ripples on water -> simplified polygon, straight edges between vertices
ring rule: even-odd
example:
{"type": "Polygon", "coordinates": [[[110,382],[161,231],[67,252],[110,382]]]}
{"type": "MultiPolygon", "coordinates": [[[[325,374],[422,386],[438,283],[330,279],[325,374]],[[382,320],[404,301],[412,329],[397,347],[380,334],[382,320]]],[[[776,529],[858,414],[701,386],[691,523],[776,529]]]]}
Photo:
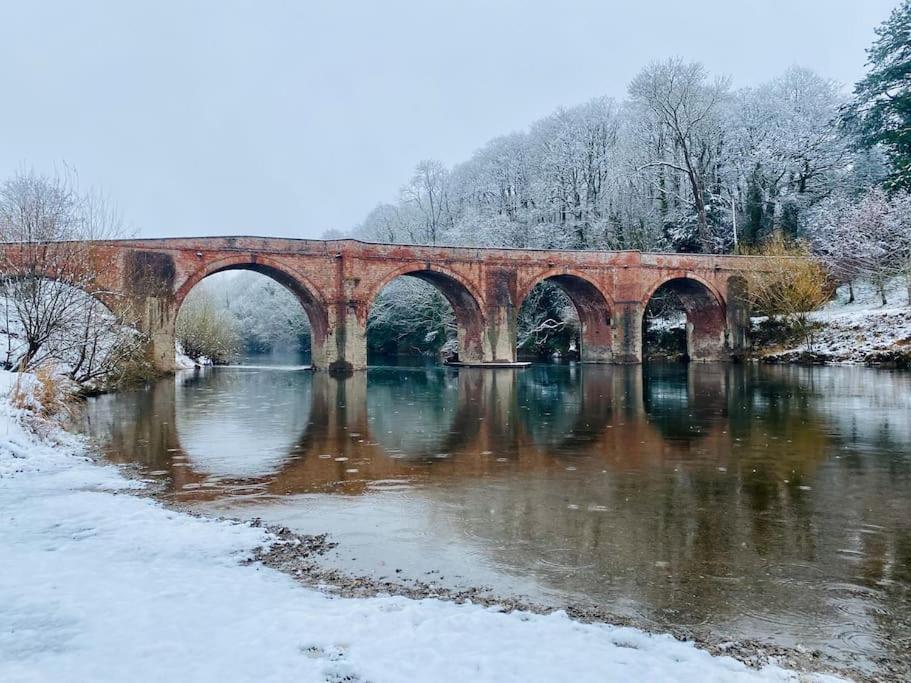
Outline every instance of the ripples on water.
{"type": "Polygon", "coordinates": [[[113,462],[140,464],[147,476],[161,480],[173,496],[202,510],[278,521],[306,533],[330,532],[342,545],[333,563],[357,573],[434,579],[451,585],[490,585],[498,593],[519,592],[541,600],[590,601],[655,624],[701,628],[733,638],[753,637],[865,658],[907,656],[911,637],[911,375],[858,368],[804,368],[706,365],[633,367],[535,366],[524,371],[378,367],[341,381],[290,366],[276,368],[261,365],[183,373],[142,390],[92,399],[84,423],[113,462]]]}

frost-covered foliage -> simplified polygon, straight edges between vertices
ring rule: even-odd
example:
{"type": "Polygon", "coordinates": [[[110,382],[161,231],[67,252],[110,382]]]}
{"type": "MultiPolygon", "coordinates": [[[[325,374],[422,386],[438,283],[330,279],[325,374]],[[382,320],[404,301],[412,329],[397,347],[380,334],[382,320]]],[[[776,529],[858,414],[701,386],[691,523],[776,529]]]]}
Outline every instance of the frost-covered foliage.
{"type": "Polygon", "coordinates": [[[887,182],[890,188],[911,191],[911,0],[902,0],[889,17],[876,31],[876,39],[868,52],[869,73],[855,86],[855,98],[845,110],[845,123],[858,131],[864,144],[873,147],[883,146],[889,158],[891,169],[887,182]]]}
{"type": "Polygon", "coordinates": [[[280,349],[306,350],[310,348],[310,325],[305,311],[297,297],[282,285],[266,276],[249,272],[233,272],[214,275],[206,279],[190,292],[179,314],[178,324],[185,333],[192,327],[203,328],[203,322],[219,326],[224,330],[220,333],[214,328],[204,332],[200,329],[199,340],[205,344],[211,343],[214,350],[218,352],[217,358],[200,350],[197,343],[185,345],[178,330],[178,339],[188,357],[198,360],[197,352],[215,362],[224,362],[241,351],[260,353],[280,349]],[[186,316],[191,315],[197,320],[191,327],[186,316]],[[183,313],[189,304],[188,313],[183,313]]]}
{"type": "Polygon", "coordinates": [[[219,303],[235,321],[242,343],[248,352],[268,352],[275,348],[307,350],[310,346],[310,324],[305,311],[297,297],[282,285],[268,277],[254,273],[242,272],[227,276],[222,284],[214,279],[210,281],[219,303]]]}
{"type": "Polygon", "coordinates": [[[145,338],[121,317],[114,314],[100,302],[78,288],[51,281],[43,281],[28,294],[22,292],[22,280],[12,284],[7,283],[0,298],[0,339],[3,368],[32,370],[43,368],[65,375],[78,384],[100,388],[138,375],[145,376],[152,372],[145,357],[145,338]]]}
{"type": "Polygon", "coordinates": [[[711,78],[699,64],[671,60],[647,66],[630,84],[628,101],[617,102],[605,97],[556,112],[522,131],[489,141],[467,161],[448,170],[437,161],[422,161],[395,203],[379,205],[353,233],[358,237],[386,242],[518,247],[523,248],[725,250],[733,248],[735,217],[741,243],[751,247],[776,230],[796,235],[808,209],[836,189],[864,187],[881,179],[885,171],[878,154],[852,150],[849,134],[835,123],[843,99],[836,84],[808,70],[795,67],[766,85],[732,91],[726,78],[711,78]]]}
{"type": "Polygon", "coordinates": [[[834,195],[819,204],[811,215],[807,231],[814,251],[837,278],[850,284],[859,277],[867,279],[875,284],[883,305],[887,305],[886,284],[894,276],[903,276],[907,284],[908,303],[911,303],[911,194],[902,191],[888,197],[882,189],[874,188],[858,198],[851,198],[843,194],[834,195]]]}
{"type": "Polygon", "coordinates": [[[2,340],[2,366],[7,369],[31,370],[51,367],[80,384],[102,385],[111,383],[147,364],[144,357],[145,339],[134,329],[138,313],[114,293],[106,291],[99,283],[99,275],[115,265],[87,248],[87,240],[110,238],[121,234],[120,218],[101,195],[79,192],[72,175],[48,177],[22,172],[0,185],[0,240],[11,244],[0,257],[0,336],[2,340]]]}
{"type": "Polygon", "coordinates": [[[367,327],[368,350],[385,354],[425,354],[434,355],[458,351],[456,319],[452,307],[442,294],[432,285],[412,277],[403,277],[393,281],[379,293],[369,312],[367,327]]]}
{"type": "Polygon", "coordinates": [[[176,323],[176,340],[183,354],[197,362],[209,361],[216,364],[226,364],[237,355],[241,348],[241,341],[234,321],[224,308],[215,305],[212,294],[205,288],[195,288],[187,297],[180,309],[176,323]]]}

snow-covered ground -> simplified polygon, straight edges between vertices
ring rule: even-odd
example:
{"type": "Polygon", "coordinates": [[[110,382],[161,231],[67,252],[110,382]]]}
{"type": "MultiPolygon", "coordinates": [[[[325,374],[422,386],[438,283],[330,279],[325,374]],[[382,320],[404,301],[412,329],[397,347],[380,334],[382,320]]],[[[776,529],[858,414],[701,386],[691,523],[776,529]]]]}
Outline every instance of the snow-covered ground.
{"type": "MultiPolygon", "coordinates": [[[[863,363],[870,353],[898,348],[911,349],[911,306],[908,302],[904,278],[894,278],[887,288],[887,304],[883,306],[879,295],[871,285],[861,282],[855,284],[855,302],[847,303],[849,299],[847,286],[843,286],[838,289],[834,298],[822,309],[811,314],[810,318],[820,324],[820,329],[814,333],[812,351],[829,362],[840,363],[863,363]]],[[[788,349],[776,349],[772,356],[788,359],[810,349],[804,344],[788,349]]]]}
{"type": "Polygon", "coordinates": [[[199,366],[195,361],[185,354],[179,342],[175,342],[175,366],[177,370],[186,369],[192,369],[199,366]]]}
{"type": "Polygon", "coordinates": [[[300,585],[283,573],[255,564],[240,564],[255,546],[270,542],[268,532],[248,525],[188,516],[134,493],[138,486],[113,467],[93,463],[81,441],[6,400],[15,375],[0,373],[0,677],[6,683],[25,681],[389,681],[739,681],[826,680],[825,676],[796,674],[771,665],[756,671],[728,657],[714,657],[690,644],[629,628],[576,623],[563,615],[506,614],[485,607],[399,597],[339,598],[300,585]]]}

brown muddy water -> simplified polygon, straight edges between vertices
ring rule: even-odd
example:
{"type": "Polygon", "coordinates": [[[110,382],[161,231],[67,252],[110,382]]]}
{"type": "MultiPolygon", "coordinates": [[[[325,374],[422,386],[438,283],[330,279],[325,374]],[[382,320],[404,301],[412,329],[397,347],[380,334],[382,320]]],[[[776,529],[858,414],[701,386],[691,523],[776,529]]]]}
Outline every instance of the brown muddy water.
{"type": "Polygon", "coordinates": [[[167,498],[203,513],[266,520],[308,535],[325,532],[340,545],[323,561],[355,575],[435,582],[448,587],[486,586],[495,594],[525,596],[539,604],[595,604],[644,625],[822,651],[824,658],[874,673],[880,664],[907,662],[911,648],[911,374],[854,368],[694,365],[633,367],[542,365],[523,370],[458,370],[435,367],[377,367],[342,381],[296,367],[260,365],[184,372],[141,390],[90,399],[83,424],[112,462],[137,465],[144,477],[158,482],[167,498]]]}

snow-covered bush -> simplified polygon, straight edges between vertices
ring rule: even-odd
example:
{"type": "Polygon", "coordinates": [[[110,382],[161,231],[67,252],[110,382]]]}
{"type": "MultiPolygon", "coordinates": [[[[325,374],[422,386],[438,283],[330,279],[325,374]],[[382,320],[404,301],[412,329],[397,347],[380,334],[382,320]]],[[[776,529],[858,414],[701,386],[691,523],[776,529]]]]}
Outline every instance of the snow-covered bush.
{"type": "Polygon", "coordinates": [[[368,350],[390,354],[424,354],[433,355],[458,351],[456,319],[452,307],[442,294],[433,285],[411,277],[402,277],[392,282],[380,292],[370,309],[367,325],[368,350]]]}
{"type": "Polygon", "coordinates": [[[196,288],[187,296],[180,309],[176,323],[176,339],[183,353],[194,361],[206,359],[216,364],[223,364],[228,362],[238,354],[242,346],[240,337],[237,332],[235,322],[225,310],[216,306],[209,291],[204,288],[196,288]]]}
{"type": "Polygon", "coordinates": [[[0,340],[2,344],[2,364],[5,369],[32,370],[48,366],[81,385],[95,387],[115,382],[144,362],[146,340],[134,329],[139,315],[126,303],[100,285],[98,275],[117,265],[88,247],[88,240],[116,237],[121,231],[120,218],[101,195],[79,192],[72,177],[48,177],[22,172],[0,185],[0,240],[10,244],[0,255],[0,340]]]}

